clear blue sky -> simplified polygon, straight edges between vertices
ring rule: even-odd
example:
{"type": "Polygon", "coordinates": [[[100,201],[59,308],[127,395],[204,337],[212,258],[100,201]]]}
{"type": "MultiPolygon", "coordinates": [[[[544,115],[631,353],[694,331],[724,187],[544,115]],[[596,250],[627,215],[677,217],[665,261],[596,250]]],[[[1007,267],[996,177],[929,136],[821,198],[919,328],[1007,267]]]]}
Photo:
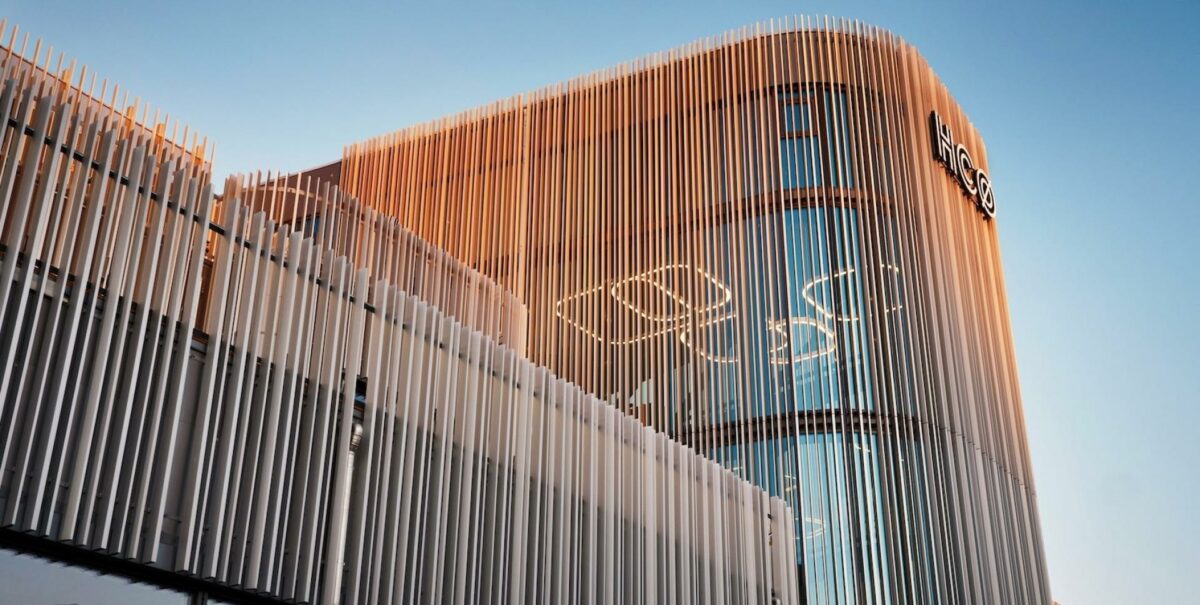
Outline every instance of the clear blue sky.
{"type": "Polygon", "coordinates": [[[397,6],[267,3],[0,0],[0,12],[218,141],[217,173],[258,169],[301,169],[339,158],[341,145],[757,21],[796,13],[853,17],[891,29],[919,47],[967,111],[987,141],[1000,213],[999,220],[1024,397],[1054,594],[1065,605],[1197,602],[1195,583],[1200,566],[1200,310],[1197,179],[1200,175],[1200,12],[1195,1],[1118,3],[1077,1],[1053,5],[989,2],[924,4],[801,2],[768,4],[516,3],[397,6]]]}

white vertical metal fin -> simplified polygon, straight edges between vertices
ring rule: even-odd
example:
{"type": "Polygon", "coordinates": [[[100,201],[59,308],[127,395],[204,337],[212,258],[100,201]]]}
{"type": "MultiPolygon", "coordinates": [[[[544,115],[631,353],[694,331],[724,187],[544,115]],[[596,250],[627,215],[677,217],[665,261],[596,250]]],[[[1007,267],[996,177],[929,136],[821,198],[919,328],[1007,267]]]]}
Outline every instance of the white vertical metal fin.
{"type": "MultiPolygon", "coordinates": [[[[785,504],[523,355],[547,335],[528,331],[531,313],[510,289],[480,272],[516,270],[521,254],[504,260],[499,239],[472,240],[492,225],[515,230],[529,216],[508,206],[474,207],[468,215],[430,220],[428,227],[476,251],[467,259],[437,248],[392,216],[326,183],[280,174],[228,180],[223,195],[214,197],[206,149],[176,140],[138,104],[117,107],[12,52],[0,53],[0,358],[0,509],[5,527],[276,598],[307,603],[686,602],[728,585],[717,601],[798,603],[794,548],[782,536],[790,530],[785,504]]],[[[476,133],[497,145],[445,158],[477,168],[509,162],[533,125],[520,117],[476,133]]],[[[505,189],[551,186],[562,175],[526,174],[503,169],[505,189]]],[[[460,193],[488,200],[501,188],[477,181],[460,193]]],[[[596,182],[577,178],[568,186],[588,191],[596,182]]],[[[591,120],[577,132],[601,132],[591,120]]]]}

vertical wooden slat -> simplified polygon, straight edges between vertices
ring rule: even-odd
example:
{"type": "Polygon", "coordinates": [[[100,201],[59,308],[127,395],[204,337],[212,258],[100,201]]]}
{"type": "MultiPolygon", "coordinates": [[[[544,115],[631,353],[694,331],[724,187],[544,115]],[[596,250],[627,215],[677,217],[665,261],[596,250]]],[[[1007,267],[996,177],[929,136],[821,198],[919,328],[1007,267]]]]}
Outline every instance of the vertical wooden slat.
{"type": "MultiPolygon", "coordinates": [[[[983,141],[920,55],[896,36],[860,23],[800,18],[747,29],[345,148],[340,180],[344,189],[513,291],[529,310],[529,357],[789,501],[808,600],[823,602],[1047,600],[1048,591],[1004,298],[995,226],[931,157],[927,118],[937,110],[982,169],[987,167],[983,141]],[[476,168],[479,158],[497,157],[518,144],[513,160],[530,187],[510,196],[478,196],[477,191],[504,190],[502,171],[476,168]],[[522,120],[526,135],[500,140],[481,134],[509,120],[522,120]],[[708,308],[717,287],[728,290],[729,300],[708,308]],[[497,214],[515,217],[516,223],[479,221],[497,214]]],[[[653,593],[660,578],[641,576],[628,581],[653,593]]],[[[741,561],[753,568],[754,552],[741,561]]]]}

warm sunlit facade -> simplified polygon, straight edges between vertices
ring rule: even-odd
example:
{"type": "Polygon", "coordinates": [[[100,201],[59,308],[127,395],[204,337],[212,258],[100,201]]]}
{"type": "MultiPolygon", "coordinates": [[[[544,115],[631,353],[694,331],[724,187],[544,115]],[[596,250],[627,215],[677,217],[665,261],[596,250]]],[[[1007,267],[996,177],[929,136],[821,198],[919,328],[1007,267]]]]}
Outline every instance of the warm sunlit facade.
{"type": "Polygon", "coordinates": [[[986,151],[979,135],[918,51],[886,32],[854,24],[787,23],[703,42],[443,120],[349,146],[338,169],[342,188],[515,293],[530,312],[526,348],[530,358],[783,498],[792,510],[803,592],[810,603],[1048,603],[1050,598],[1010,329],[986,151]]]}

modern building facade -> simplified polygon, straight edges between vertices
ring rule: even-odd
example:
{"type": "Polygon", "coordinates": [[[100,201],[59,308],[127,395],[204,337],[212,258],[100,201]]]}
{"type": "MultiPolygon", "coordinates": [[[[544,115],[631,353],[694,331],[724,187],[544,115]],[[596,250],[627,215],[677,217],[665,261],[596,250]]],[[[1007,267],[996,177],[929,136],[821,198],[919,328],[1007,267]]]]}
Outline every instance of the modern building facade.
{"type": "Polygon", "coordinates": [[[887,32],[853,23],[786,22],[706,41],[442,120],[349,146],[335,167],[341,188],[514,293],[528,309],[527,351],[529,358],[785,500],[792,512],[803,593],[808,603],[1050,603],[1050,597],[1012,343],[997,234],[996,207],[983,140],[918,51],[887,32]]]}
{"type": "Polygon", "coordinates": [[[802,602],[790,512],[784,501],[527,359],[529,314],[521,299],[482,273],[330,184],[300,177],[234,178],[214,197],[206,146],[64,62],[18,44],[15,29],[0,50],[0,435],[0,602],[198,603],[802,602]]]}

